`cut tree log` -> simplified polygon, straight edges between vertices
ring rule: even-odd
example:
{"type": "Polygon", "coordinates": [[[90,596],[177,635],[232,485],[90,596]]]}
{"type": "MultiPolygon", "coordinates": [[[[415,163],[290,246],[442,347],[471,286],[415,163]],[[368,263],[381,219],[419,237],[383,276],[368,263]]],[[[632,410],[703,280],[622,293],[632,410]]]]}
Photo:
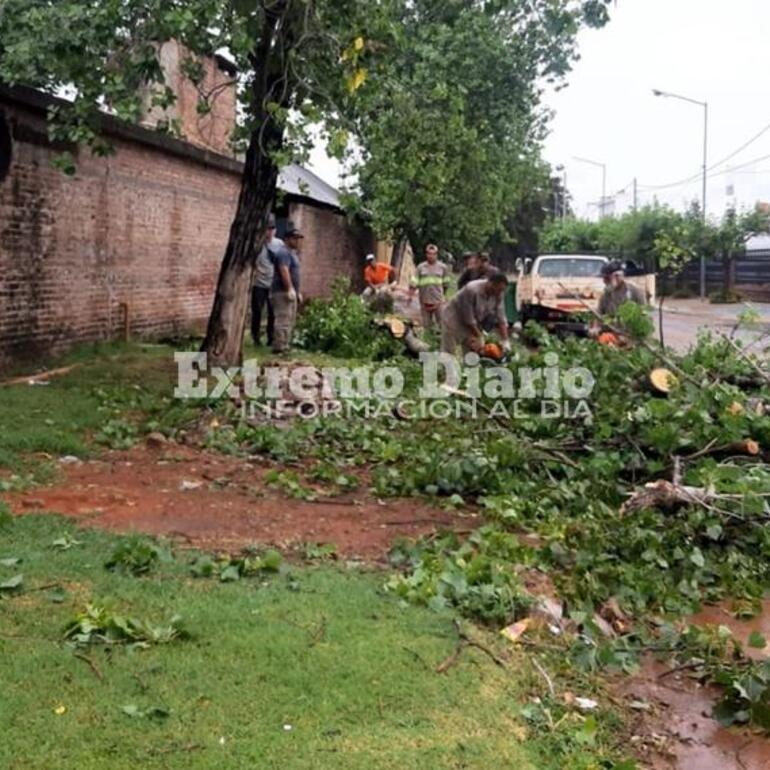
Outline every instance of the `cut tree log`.
{"type": "Polygon", "coordinates": [[[679,382],[678,378],[670,370],[660,367],[652,370],[648,377],[649,385],[656,394],[667,396],[670,392],[678,386],[679,382]]]}
{"type": "Polygon", "coordinates": [[[403,320],[395,316],[388,316],[383,319],[383,324],[387,327],[394,338],[400,339],[404,337],[407,330],[407,326],[403,320]]]}

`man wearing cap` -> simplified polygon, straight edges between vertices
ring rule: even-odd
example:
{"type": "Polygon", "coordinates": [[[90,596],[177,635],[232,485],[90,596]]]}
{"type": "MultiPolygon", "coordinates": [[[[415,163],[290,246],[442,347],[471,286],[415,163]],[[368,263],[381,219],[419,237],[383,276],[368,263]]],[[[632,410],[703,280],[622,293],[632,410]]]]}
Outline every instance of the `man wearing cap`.
{"type": "Polygon", "coordinates": [[[272,350],[276,353],[286,352],[291,344],[296,318],[298,304],[301,300],[300,289],[300,262],[299,255],[303,234],[290,222],[282,246],[270,252],[274,269],[274,276],[270,295],[275,317],[272,350]]]}
{"type": "Polygon", "coordinates": [[[472,281],[489,277],[495,272],[497,272],[497,268],[492,265],[489,255],[484,253],[472,253],[467,255],[466,268],[460,276],[457,283],[458,289],[461,289],[472,281]]]}
{"type": "Polygon", "coordinates": [[[496,317],[499,335],[505,350],[510,350],[509,333],[503,298],[508,285],[508,278],[502,272],[496,272],[488,278],[472,281],[457,293],[446,306],[442,315],[441,326],[442,330],[441,345],[442,352],[454,354],[459,345],[464,353],[481,350],[483,341],[482,327],[485,320],[491,316],[496,317]]]}
{"type": "Polygon", "coordinates": [[[364,276],[365,288],[363,294],[365,296],[370,296],[389,283],[395,276],[395,270],[391,265],[376,262],[374,254],[368,254],[366,257],[366,265],[364,269],[364,276]]]}
{"type": "Polygon", "coordinates": [[[410,297],[414,297],[418,291],[421,311],[423,328],[430,329],[441,324],[441,313],[445,297],[445,292],[451,282],[450,270],[446,264],[438,260],[438,247],[434,244],[427,244],[425,251],[425,261],[417,265],[414,275],[410,283],[410,297]]]}
{"type": "Polygon", "coordinates": [[[274,266],[269,252],[275,250],[284,245],[282,240],[276,237],[276,224],[275,215],[271,213],[268,217],[265,242],[257,257],[252,291],[251,312],[251,332],[253,340],[255,346],[259,346],[263,310],[267,305],[267,345],[271,346],[273,341],[274,325],[274,315],[273,308],[270,298],[270,292],[274,277],[274,266]]]}
{"type": "Polygon", "coordinates": [[[598,305],[598,313],[602,316],[615,316],[622,305],[627,302],[633,302],[640,305],[646,305],[646,295],[637,287],[626,282],[624,267],[620,262],[613,261],[604,265],[602,269],[602,277],[605,283],[605,288],[598,305]]]}

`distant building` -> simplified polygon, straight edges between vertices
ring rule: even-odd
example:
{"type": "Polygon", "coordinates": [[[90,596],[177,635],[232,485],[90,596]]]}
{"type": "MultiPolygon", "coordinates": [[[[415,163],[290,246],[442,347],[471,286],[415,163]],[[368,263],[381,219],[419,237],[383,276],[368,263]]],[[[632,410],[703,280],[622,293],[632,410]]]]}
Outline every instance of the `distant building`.
{"type": "MultiPolygon", "coordinates": [[[[184,141],[145,126],[127,125],[105,115],[102,128],[116,151],[112,155],[97,158],[88,149],[52,144],[47,132],[46,111],[59,100],[31,89],[0,87],[0,365],[16,358],[59,352],[74,343],[111,339],[129,330],[132,335],[158,337],[202,330],[207,320],[238,194],[242,165],[233,155],[228,141],[236,115],[228,62],[219,58],[203,60],[206,84],[221,87],[211,114],[199,116],[191,85],[175,79],[180,55],[178,47],[164,47],[161,59],[171,86],[177,83],[178,103],[165,115],[149,109],[144,121],[151,126],[163,119],[177,120],[184,141]],[[53,157],[64,149],[76,155],[77,172],[68,177],[51,166],[53,157]]],[[[365,254],[374,250],[374,240],[368,229],[350,223],[342,211],[337,191],[306,169],[291,165],[281,173],[280,186],[284,192],[275,209],[281,227],[290,219],[305,232],[303,291],[308,296],[325,295],[336,276],[348,276],[359,282],[365,254]]]]}

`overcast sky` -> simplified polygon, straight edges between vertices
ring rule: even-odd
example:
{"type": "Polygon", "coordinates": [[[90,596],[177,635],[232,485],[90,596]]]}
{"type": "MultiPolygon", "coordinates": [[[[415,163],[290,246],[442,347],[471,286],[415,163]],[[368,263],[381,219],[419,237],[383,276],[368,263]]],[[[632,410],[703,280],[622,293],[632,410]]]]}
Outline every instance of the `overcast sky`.
{"type": "MultiPolygon", "coordinates": [[[[701,179],[659,190],[648,189],[700,174],[703,148],[703,108],[686,102],[652,96],[653,87],[709,103],[709,166],[718,163],[770,124],[770,0],[618,0],[609,25],[601,30],[586,30],[579,36],[581,58],[570,75],[568,88],[547,95],[546,102],[555,111],[551,134],[545,145],[545,158],[554,165],[563,164],[577,214],[596,217],[601,190],[601,169],[573,160],[576,155],[607,164],[607,195],[627,190],[613,199],[617,214],[632,205],[632,179],[638,178],[640,204],[657,200],[680,208],[701,195],[701,179]]],[[[749,163],[770,153],[770,127],[766,133],[729,161],[711,170],[707,189],[709,214],[720,215],[729,202],[751,207],[758,199],[770,201],[770,158],[749,163]]],[[[317,152],[314,157],[314,168],[329,181],[336,184],[336,167],[317,152]]]]}

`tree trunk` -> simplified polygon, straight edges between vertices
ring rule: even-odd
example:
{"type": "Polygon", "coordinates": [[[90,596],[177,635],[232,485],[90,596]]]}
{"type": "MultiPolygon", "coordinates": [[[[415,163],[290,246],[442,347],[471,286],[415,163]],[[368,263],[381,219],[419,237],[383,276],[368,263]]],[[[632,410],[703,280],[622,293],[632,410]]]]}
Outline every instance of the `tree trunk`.
{"type": "Polygon", "coordinates": [[[407,244],[407,240],[405,236],[399,236],[396,241],[394,247],[393,256],[391,264],[398,279],[400,277],[403,260],[407,244]]]}
{"type": "Polygon", "coordinates": [[[251,117],[253,127],[247,151],[236,213],[230,229],[229,239],[221,266],[213,305],[201,350],[207,353],[209,365],[232,366],[241,364],[244,330],[257,254],[263,243],[267,219],[275,198],[279,170],[273,158],[283,145],[284,127],[265,106],[272,99],[287,107],[290,89],[286,87],[285,56],[291,46],[285,26],[278,23],[286,9],[286,2],[276,2],[265,14],[263,33],[251,61],[254,72],[251,117]],[[278,35],[282,38],[280,46],[274,44],[278,35]],[[276,49],[283,52],[282,57],[275,53],[276,49]],[[276,98],[283,91],[283,99],[276,98]]]}
{"type": "Polygon", "coordinates": [[[736,268],[736,258],[732,252],[723,253],[723,279],[725,294],[728,295],[734,291],[736,268]]]}

